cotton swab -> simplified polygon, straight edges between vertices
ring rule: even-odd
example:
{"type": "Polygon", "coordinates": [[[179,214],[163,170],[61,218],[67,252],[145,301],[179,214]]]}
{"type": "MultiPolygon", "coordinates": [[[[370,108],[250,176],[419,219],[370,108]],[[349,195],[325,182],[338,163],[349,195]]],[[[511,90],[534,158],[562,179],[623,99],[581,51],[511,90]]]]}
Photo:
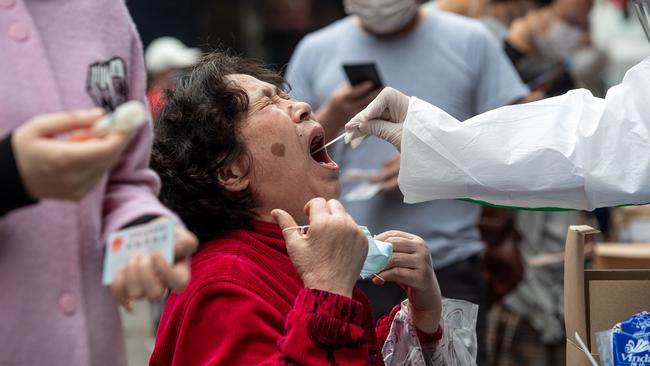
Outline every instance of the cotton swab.
{"type": "Polygon", "coordinates": [[[317,153],[321,151],[331,145],[340,140],[346,136],[346,133],[343,133],[343,134],[334,139],[320,148],[311,153],[313,154],[312,155],[317,153]]]}

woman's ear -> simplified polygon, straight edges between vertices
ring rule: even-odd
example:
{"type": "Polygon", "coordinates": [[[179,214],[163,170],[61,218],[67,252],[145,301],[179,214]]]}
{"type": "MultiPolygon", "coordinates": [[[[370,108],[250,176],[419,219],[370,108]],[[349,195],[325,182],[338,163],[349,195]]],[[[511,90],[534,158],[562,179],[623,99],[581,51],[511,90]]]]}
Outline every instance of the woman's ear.
{"type": "Polygon", "coordinates": [[[217,179],[220,185],[230,192],[241,192],[245,190],[249,187],[250,181],[249,176],[250,164],[245,154],[237,159],[227,167],[217,172],[217,179]]]}

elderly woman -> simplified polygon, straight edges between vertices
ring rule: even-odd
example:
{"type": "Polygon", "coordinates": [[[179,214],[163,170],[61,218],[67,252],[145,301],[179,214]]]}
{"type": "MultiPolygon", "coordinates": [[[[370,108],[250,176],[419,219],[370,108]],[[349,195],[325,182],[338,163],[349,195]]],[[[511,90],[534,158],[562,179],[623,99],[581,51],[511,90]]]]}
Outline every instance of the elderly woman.
{"type": "Polygon", "coordinates": [[[425,243],[416,236],[396,231],[380,234],[377,239],[393,244],[393,254],[388,266],[374,280],[378,286],[385,281],[396,282],[407,289],[408,299],[374,326],[370,307],[363,294],[354,288],[368,251],[368,240],[336,198],[340,191],[338,167],[325,150],[315,153],[323,144],[324,129],[315,120],[309,105],[292,99],[283,91],[283,80],[275,74],[245,60],[214,53],[206,57],[170,94],[157,122],[153,164],[163,180],[162,200],[177,212],[202,243],[192,262],[192,278],[185,292],[170,296],[162,317],[150,365],[378,365],[396,363],[430,364],[471,363],[471,353],[457,341],[464,331],[471,333],[476,309],[469,304],[444,305],[444,312],[452,314],[448,325],[441,317],[443,306],[425,243]],[[297,225],[310,225],[305,232],[297,225]]]}

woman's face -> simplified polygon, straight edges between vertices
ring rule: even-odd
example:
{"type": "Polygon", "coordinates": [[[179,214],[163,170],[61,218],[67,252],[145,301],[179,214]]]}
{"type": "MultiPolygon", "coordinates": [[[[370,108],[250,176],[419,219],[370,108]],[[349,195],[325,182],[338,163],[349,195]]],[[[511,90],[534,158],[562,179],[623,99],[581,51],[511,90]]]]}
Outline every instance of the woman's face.
{"type": "Polygon", "coordinates": [[[249,75],[238,74],[229,76],[240,87],[247,92],[250,102],[245,122],[239,133],[252,158],[252,170],[248,177],[250,187],[256,194],[258,205],[257,218],[270,220],[270,210],[280,208],[292,214],[298,222],[307,223],[303,208],[311,198],[322,197],[327,199],[336,198],[340,195],[339,167],[328,155],[326,149],[315,155],[311,152],[324,145],[324,129],[314,119],[310,105],[292,99],[284,92],[273,85],[259,80],[249,75]]]}

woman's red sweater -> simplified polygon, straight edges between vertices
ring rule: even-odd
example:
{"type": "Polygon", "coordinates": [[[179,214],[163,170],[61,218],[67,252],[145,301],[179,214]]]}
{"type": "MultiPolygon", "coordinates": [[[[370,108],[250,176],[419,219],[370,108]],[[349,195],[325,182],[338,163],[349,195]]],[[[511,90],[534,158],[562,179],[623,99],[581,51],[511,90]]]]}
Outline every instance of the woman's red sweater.
{"type": "MultiPolygon", "coordinates": [[[[202,244],[192,260],[192,278],[186,290],[179,294],[172,294],[169,298],[162,316],[150,365],[311,365],[382,365],[381,348],[388,334],[392,320],[399,307],[394,308],[390,315],[381,319],[374,328],[371,310],[366,297],[355,287],[353,299],[323,291],[304,288],[301,280],[288,256],[281,230],[275,223],[254,222],[254,230],[236,230],[217,240],[202,244]]],[[[419,334],[421,342],[429,343],[441,338],[441,328],[435,335],[419,334]]]]}

